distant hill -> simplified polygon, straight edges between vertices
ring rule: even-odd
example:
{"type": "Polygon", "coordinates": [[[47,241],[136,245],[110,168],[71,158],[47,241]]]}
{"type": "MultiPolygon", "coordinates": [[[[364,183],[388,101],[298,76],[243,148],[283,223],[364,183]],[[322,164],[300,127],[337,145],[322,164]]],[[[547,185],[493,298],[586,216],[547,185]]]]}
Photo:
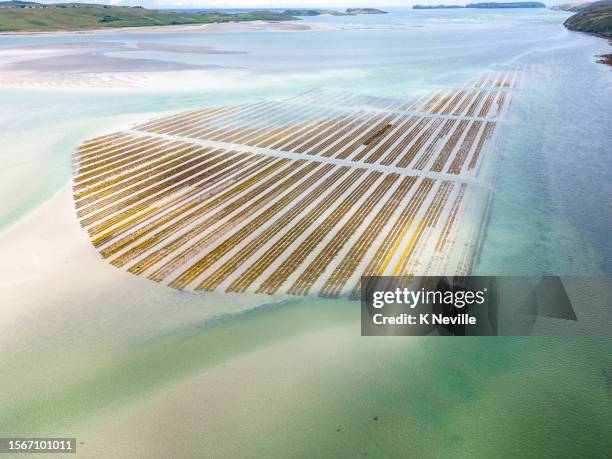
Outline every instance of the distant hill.
{"type": "Polygon", "coordinates": [[[282,12],[285,14],[295,16],[323,16],[327,15],[336,16],[359,15],[366,14],[387,14],[387,12],[378,9],[370,8],[349,8],[342,12],[333,10],[317,9],[288,9],[282,12]]]}
{"type": "Polygon", "coordinates": [[[485,3],[476,3],[468,4],[464,7],[469,8],[493,9],[500,8],[546,8],[545,4],[538,2],[510,2],[506,3],[490,2],[485,3]]]}
{"type": "Polygon", "coordinates": [[[343,16],[347,14],[338,11],[317,9],[288,9],[284,11],[283,10],[283,14],[294,16],[319,16],[324,15],[343,16]]]}
{"type": "Polygon", "coordinates": [[[43,4],[32,2],[13,1],[0,2],[0,32],[20,32],[70,30],[81,30],[107,28],[200,24],[224,22],[236,22],[262,20],[271,21],[284,21],[298,19],[293,16],[281,13],[266,11],[257,11],[233,14],[218,12],[187,13],[150,10],[140,7],[129,7],[81,3],[43,4]]]}
{"type": "Polygon", "coordinates": [[[487,9],[506,8],[545,8],[545,4],[538,2],[508,2],[504,3],[492,2],[487,2],[485,3],[477,3],[467,4],[465,7],[460,5],[414,5],[412,9],[444,9],[467,8],[487,9]]]}
{"type": "Polygon", "coordinates": [[[594,3],[592,2],[578,2],[574,3],[566,3],[552,6],[551,9],[559,11],[578,12],[582,11],[594,3]]]}
{"type": "Polygon", "coordinates": [[[436,5],[418,5],[418,4],[411,7],[414,9],[447,9],[464,8],[464,6],[460,5],[442,5],[444,4],[436,5]]]}
{"type": "Polygon", "coordinates": [[[24,8],[32,6],[38,6],[42,7],[45,6],[34,2],[22,1],[18,0],[14,0],[12,1],[8,1],[0,2],[0,8],[8,8],[12,7],[19,8],[24,8]]]}
{"type": "Polygon", "coordinates": [[[612,0],[607,0],[593,3],[581,11],[567,19],[564,24],[569,30],[585,32],[608,38],[612,38],[612,0]]]}
{"type": "Polygon", "coordinates": [[[349,8],[346,10],[346,14],[352,15],[373,14],[387,14],[387,12],[379,9],[371,8],[349,8]]]}

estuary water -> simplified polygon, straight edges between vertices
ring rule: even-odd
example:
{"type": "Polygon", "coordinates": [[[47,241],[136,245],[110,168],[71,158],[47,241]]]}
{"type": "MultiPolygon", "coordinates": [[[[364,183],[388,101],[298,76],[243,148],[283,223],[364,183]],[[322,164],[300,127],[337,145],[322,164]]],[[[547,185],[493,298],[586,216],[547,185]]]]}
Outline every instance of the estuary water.
{"type": "Polygon", "coordinates": [[[562,22],[569,14],[547,10],[430,10],[390,9],[388,15],[308,18],[302,21],[314,30],[219,30],[202,32],[130,33],[0,36],[0,252],[18,254],[1,270],[6,306],[0,316],[0,398],[0,422],[7,434],[77,436],[84,457],[323,456],[348,457],[607,457],[612,446],[611,340],[604,338],[360,338],[358,304],[299,298],[265,305],[268,297],[241,300],[250,311],[228,317],[220,313],[235,306],[233,299],[174,291],[113,269],[94,257],[65,193],[71,179],[71,155],[81,141],[158,115],[209,106],[292,96],[312,89],[325,88],[410,99],[432,90],[458,87],[491,71],[515,69],[523,76],[503,126],[496,131],[494,196],[476,273],[518,275],[555,274],[586,276],[612,274],[612,111],[612,70],[595,62],[595,56],[610,51],[605,40],[564,30],[562,22]],[[135,71],[117,70],[126,59],[135,71]],[[83,69],[103,61],[108,68],[83,69]],[[17,226],[32,219],[37,225],[17,226]]]}
{"type": "MultiPolygon", "coordinates": [[[[107,49],[103,56],[118,57],[138,63],[138,59],[217,67],[204,72],[205,77],[136,90],[88,90],[86,83],[73,90],[34,89],[13,87],[0,89],[0,103],[2,122],[1,182],[0,228],[5,228],[40,204],[70,180],[70,154],[81,139],[118,123],[121,116],[134,120],[147,119],[149,114],[293,95],[315,88],[336,88],[371,95],[410,98],[435,89],[459,86],[490,71],[510,68],[524,70],[523,88],[515,100],[500,141],[499,182],[477,272],[485,274],[603,274],[612,272],[612,241],[606,236],[612,225],[611,203],[612,164],[610,160],[612,83],[611,69],[595,63],[595,56],[607,51],[606,41],[565,30],[561,24],[568,13],[545,10],[428,10],[391,9],[388,15],[306,18],[301,22],[318,26],[318,31],[281,32],[270,30],[193,33],[116,33],[101,35],[1,36],[0,51],[34,45],[50,47],[99,42],[121,44],[120,50],[107,49]],[[135,48],[144,42],[178,47],[175,52],[135,48]],[[182,45],[211,47],[216,53],[181,52],[182,45]]],[[[44,71],[48,61],[29,71],[39,79],[57,77],[57,72],[44,71]]],[[[79,80],[78,60],[70,78],[79,80]]]]}

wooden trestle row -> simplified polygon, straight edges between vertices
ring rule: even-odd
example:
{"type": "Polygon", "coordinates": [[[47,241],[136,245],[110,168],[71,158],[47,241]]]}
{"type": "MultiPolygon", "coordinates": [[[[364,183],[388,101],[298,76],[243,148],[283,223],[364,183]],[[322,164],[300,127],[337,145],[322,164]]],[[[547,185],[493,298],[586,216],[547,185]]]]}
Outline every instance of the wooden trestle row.
{"type": "Polygon", "coordinates": [[[306,294],[336,297],[345,294],[358,298],[361,275],[413,275],[427,273],[468,274],[482,219],[489,194],[486,184],[479,184],[481,167],[496,126],[508,105],[519,74],[511,71],[493,73],[455,91],[442,90],[414,102],[329,91],[313,91],[288,100],[197,110],[151,121],[126,132],[113,133],[84,142],[74,156],[74,199],[78,219],[103,257],[115,266],[175,288],[211,291],[306,294]]]}

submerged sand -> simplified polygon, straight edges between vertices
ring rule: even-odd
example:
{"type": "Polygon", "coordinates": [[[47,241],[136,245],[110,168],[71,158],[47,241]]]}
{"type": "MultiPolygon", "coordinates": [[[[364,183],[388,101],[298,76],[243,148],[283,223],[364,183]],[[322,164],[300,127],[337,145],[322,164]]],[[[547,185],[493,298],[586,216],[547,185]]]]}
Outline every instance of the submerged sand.
{"type": "Polygon", "coordinates": [[[29,60],[24,62],[15,63],[4,66],[5,71],[45,72],[54,73],[64,72],[71,73],[129,72],[157,72],[202,69],[215,69],[232,68],[215,65],[196,65],[177,62],[170,62],[151,59],[132,59],[120,57],[113,57],[96,54],[72,55],[50,57],[46,58],[29,60]]]}
{"type": "Polygon", "coordinates": [[[69,435],[77,438],[79,457],[165,457],[342,456],[349,457],[402,455],[408,447],[418,457],[492,457],[500,445],[520,456],[555,457],[571,454],[597,457],[611,448],[608,388],[601,372],[608,366],[612,343],[585,339],[522,339],[364,338],[359,335],[359,303],[321,301],[272,304],[241,315],[209,321],[217,312],[237,311],[239,296],[198,295],[171,290],[120,272],[102,263],[73,218],[72,200],[67,189],[0,237],[0,247],[9,262],[0,267],[1,288],[7,305],[0,315],[0,388],[4,398],[0,419],[6,435],[69,435]]]}
{"type": "Polygon", "coordinates": [[[168,289],[120,272],[102,263],[75,221],[68,188],[0,237],[0,248],[10,262],[0,268],[1,289],[7,306],[0,310],[0,388],[4,398],[0,419],[6,435],[69,435],[77,438],[79,457],[162,457],[345,456],[352,457],[401,455],[407,448],[418,457],[492,457],[500,445],[520,456],[555,457],[571,454],[598,457],[610,449],[609,390],[601,373],[608,370],[612,342],[599,339],[491,338],[454,339],[393,337],[365,339],[359,335],[359,303],[331,301],[277,303],[246,313],[209,321],[216,313],[239,310],[238,296],[197,295],[168,289]]]}
{"type": "Polygon", "coordinates": [[[137,53],[141,51],[158,51],[172,53],[213,54],[243,54],[243,51],[224,50],[209,46],[204,46],[141,42],[131,46],[124,42],[90,41],[92,42],[40,44],[4,48],[0,49],[0,68],[4,75],[3,80],[8,80],[9,75],[21,72],[32,75],[41,74],[44,79],[48,74],[62,76],[77,74],[147,73],[190,70],[237,69],[241,67],[206,64],[190,64],[185,62],[154,59],[125,57],[107,54],[125,52],[137,53]]]}
{"type": "Polygon", "coordinates": [[[161,90],[171,87],[175,90],[187,90],[210,89],[211,79],[230,87],[238,80],[242,82],[252,73],[248,67],[237,65],[222,65],[206,60],[195,63],[185,62],[185,54],[205,56],[247,54],[243,49],[219,48],[212,46],[142,41],[131,43],[107,40],[114,35],[187,32],[256,32],[265,31],[286,32],[331,30],[326,26],[255,21],[247,23],[228,23],[197,25],[110,29],[89,31],[18,34],[14,36],[43,35],[59,36],[64,35],[87,35],[91,40],[75,43],[25,44],[21,46],[0,47],[0,87],[15,88],[46,88],[74,90],[91,89],[117,90],[128,89],[161,90]],[[149,52],[165,53],[164,58],[140,57],[139,53],[149,52]]]}
{"type": "Polygon", "coordinates": [[[0,47],[0,87],[76,89],[135,89],[158,90],[167,86],[195,89],[209,86],[211,77],[223,81],[245,77],[249,69],[239,66],[202,63],[194,64],[184,62],[180,54],[212,55],[245,54],[243,49],[221,49],[211,46],[150,42],[142,41],[130,44],[120,41],[107,41],[108,37],[143,34],[180,33],[259,32],[263,31],[284,32],[313,32],[335,30],[333,26],[287,22],[253,21],[251,22],[220,23],[192,25],[137,27],[92,30],[18,33],[0,32],[0,36],[4,35],[21,36],[90,36],[90,41],[75,43],[55,43],[0,47]],[[166,52],[170,59],[139,58],[137,52],[166,52]],[[129,52],[126,56],[115,55],[123,52],[129,52]]]}

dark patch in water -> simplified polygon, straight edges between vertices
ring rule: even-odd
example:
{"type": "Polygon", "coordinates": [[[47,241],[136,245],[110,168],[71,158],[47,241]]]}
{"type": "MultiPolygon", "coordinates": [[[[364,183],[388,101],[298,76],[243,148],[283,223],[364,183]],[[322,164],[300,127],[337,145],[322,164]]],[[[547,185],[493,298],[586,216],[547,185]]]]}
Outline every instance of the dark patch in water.
{"type": "Polygon", "coordinates": [[[602,55],[597,55],[597,63],[603,64],[607,65],[612,66],[612,54],[604,54],[602,55]]]}

